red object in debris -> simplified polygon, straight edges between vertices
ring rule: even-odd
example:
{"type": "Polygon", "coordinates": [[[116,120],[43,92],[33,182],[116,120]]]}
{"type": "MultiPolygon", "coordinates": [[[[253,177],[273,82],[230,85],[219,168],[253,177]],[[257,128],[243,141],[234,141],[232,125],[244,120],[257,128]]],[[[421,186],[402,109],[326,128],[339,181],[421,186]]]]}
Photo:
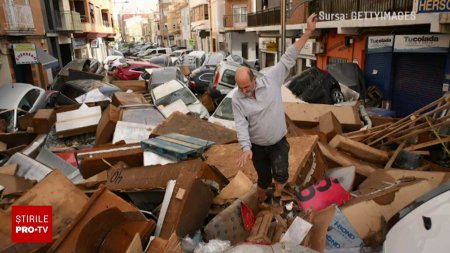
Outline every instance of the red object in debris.
{"type": "Polygon", "coordinates": [[[76,168],[78,168],[78,164],[76,159],[75,154],[76,151],[67,151],[69,152],[54,153],[58,156],[63,159],[67,162],[69,163],[76,168]]]}
{"type": "Polygon", "coordinates": [[[252,210],[243,202],[241,202],[241,211],[244,225],[244,229],[248,231],[251,231],[252,228],[255,223],[256,218],[255,217],[252,210]]]}
{"type": "Polygon", "coordinates": [[[322,180],[318,183],[311,186],[296,194],[298,199],[298,203],[300,207],[306,210],[311,207],[316,211],[319,211],[333,204],[340,206],[352,198],[351,194],[346,191],[340,184],[338,180],[333,178],[327,178],[322,180]]]}

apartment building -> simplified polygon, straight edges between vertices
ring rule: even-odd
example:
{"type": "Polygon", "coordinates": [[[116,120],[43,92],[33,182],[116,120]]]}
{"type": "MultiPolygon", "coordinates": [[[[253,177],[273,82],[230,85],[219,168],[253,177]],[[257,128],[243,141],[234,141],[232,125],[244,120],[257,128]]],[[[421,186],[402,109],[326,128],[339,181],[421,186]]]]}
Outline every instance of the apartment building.
{"type": "Polygon", "coordinates": [[[29,0],[2,0],[0,3],[0,84],[16,82],[23,82],[33,84],[37,86],[46,87],[49,81],[47,76],[58,61],[47,53],[49,48],[45,34],[41,2],[29,0]]]}
{"type": "Polygon", "coordinates": [[[213,51],[211,40],[211,27],[212,29],[210,18],[210,9],[209,0],[189,0],[190,16],[190,24],[191,36],[193,44],[195,45],[194,48],[208,52],[213,51]]]}
{"type": "Polygon", "coordinates": [[[87,57],[94,58],[101,61],[107,56],[107,43],[114,41],[115,32],[112,14],[112,0],[70,0],[70,5],[74,11],[80,13],[81,23],[81,30],[78,30],[73,33],[73,42],[74,58],[85,58],[87,57]]]}
{"type": "Polygon", "coordinates": [[[251,31],[246,32],[246,28],[248,25],[248,21],[247,16],[254,6],[251,0],[224,0],[224,14],[221,19],[223,23],[223,27],[221,30],[221,36],[219,38],[219,49],[241,56],[247,59],[258,59],[258,37],[255,32],[251,31]]]}

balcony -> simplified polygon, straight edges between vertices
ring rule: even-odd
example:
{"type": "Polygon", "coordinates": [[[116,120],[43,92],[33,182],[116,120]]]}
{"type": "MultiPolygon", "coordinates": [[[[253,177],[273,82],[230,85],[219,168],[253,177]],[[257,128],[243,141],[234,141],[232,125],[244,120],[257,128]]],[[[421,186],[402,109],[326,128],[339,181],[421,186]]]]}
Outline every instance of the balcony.
{"type": "Polygon", "coordinates": [[[245,30],[245,27],[247,27],[247,14],[237,14],[235,15],[224,15],[224,21],[223,19],[225,31],[226,30],[245,30]]]}
{"type": "Polygon", "coordinates": [[[89,19],[87,15],[80,15],[81,22],[84,23],[89,23],[89,19]]]}
{"type": "MultiPolygon", "coordinates": [[[[369,0],[371,1],[363,0],[341,0],[337,1],[329,0],[314,0],[309,11],[313,11],[317,13],[321,11],[328,14],[345,14],[346,19],[350,19],[352,16],[352,12],[370,12],[373,14],[373,18],[375,18],[375,14],[385,13],[411,12],[413,9],[413,4],[414,0],[369,0]]],[[[366,17],[370,18],[371,13],[368,13],[366,17]]]]}
{"type": "Polygon", "coordinates": [[[28,34],[34,33],[35,27],[33,18],[33,14],[30,5],[6,4],[0,4],[0,8],[4,10],[5,20],[4,28],[7,33],[18,33],[16,32],[28,34]]]}
{"type": "Polygon", "coordinates": [[[272,8],[248,14],[248,27],[268,26],[275,25],[280,25],[280,19],[281,21],[280,13],[280,9],[281,8],[277,7],[276,8],[272,8]]]}
{"type": "Polygon", "coordinates": [[[55,14],[55,21],[56,21],[55,25],[56,30],[61,32],[76,31],[80,31],[81,29],[81,20],[80,13],[72,11],[62,11],[55,14]]]}

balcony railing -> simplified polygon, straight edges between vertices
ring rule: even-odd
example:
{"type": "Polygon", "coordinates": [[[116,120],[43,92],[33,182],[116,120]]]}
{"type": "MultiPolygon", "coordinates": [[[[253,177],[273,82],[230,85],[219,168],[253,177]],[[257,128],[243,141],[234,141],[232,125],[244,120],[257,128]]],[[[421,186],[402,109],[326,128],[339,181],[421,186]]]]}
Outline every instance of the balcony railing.
{"type": "Polygon", "coordinates": [[[413,9],[413,4],[414,0],[349,0],[341,0],[337,1],[333,0],[314,0],[311,6],[315,6],[316,10],[309,10],[318,13],[322,11],[327,14],[344,14],[347,19],[352,19],[352,13],[361,12],[367,12],[364,17],[370,18],[371,12],[374,19],[377,15],[386,13],[412,11],[413,9]]]}
{"type": "Polygon", "coordinates": [[[224,27],[227,28],[245,28],[247,25],[247,14],[237,14],[235,15],[224,15],[224,27]]]}
{"type": "Polygon", "coordinates": [[[275,25],[279,25],[280,23],[280,7],[275,7],[277,8],[273,8],[255,12],[256,13],[249,13],[248,16],[248,27],[266,26],[275,25]]]}
{"type": "Polygon", "coordinates": [[[12,4],[7,3],[5,4],[0,4],[0,8],[4,10],[5,20],[5,31],[20,32],[35,32],[35,27],[33,18],[33,14],[30,5],[20,5],[12,3],[12,4]]]}
{"type": "Polygon", "coordinates": [[[55,17],[56,21],[56,30],[59,31],[80,31],[81,29],[81,22],[80,13],[72,11],[62,11],[57,13],[56,13],[55,17]]]}
{"type": "Polygon", "coordinates": [[[89,19],[87,15],[80,15],[81,22],[84,23],[89,23],[89,19]]]}

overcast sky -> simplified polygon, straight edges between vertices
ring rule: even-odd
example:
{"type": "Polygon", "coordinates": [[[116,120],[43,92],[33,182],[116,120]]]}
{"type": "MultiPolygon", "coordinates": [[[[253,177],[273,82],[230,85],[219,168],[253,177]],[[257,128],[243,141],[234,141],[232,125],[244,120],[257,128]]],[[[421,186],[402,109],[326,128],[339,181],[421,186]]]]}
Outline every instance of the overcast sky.
{"type": "Polygon", "coordinates": [[[147,12],[158,10],[158,0],[113,0],[113,4],[115,5],[114,14],[122,13],[126,12],[127,13],[149,13],[147,12]],[[129,2],[127,3],[124,2],[129,2]]]}

